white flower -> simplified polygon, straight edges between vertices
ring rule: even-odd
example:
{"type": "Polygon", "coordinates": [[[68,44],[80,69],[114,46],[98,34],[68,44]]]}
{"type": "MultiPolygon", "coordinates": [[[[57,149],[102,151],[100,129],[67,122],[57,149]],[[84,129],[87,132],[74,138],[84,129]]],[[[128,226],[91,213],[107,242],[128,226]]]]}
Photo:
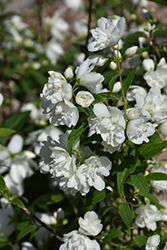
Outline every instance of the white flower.
{"type": "Polygon", "coordinates": [[[164,122],[160,124],[158,128],[160,132],[161,133],[166,136],[167,136],[167,120],[164,121],[164,122]]]}
{"type": "Polygon", "coordinates": [[[90,92],[86,91],[79,91],[76,96],[75,101],[76,99],[76,103],[85,108],[90,106],[91,103],[95,100],[93,96],[90,92]]]}
{"type": "Polygon", "coordinates": [[[92,55],[87,58],[91,60],[91,64],[98,66],[100,66],[100,67],[104,65],[108,60],[108,58],[103,57],[105,56],[99,55],[92,55]]]}
{"type": "MultiPolygon", "coordinates": [[[[40,227],[36,233],[34,237],[38,245],[39,246],[43,245],[46,240],[48,240],[49,236],[50,236],[50,232],[43,227],[40,227]]],[[[36,212],[35,214],[41,221],[47,225],[50,225],[50,219],[51,215],[46,213],[36,212]]],[[[38,225],[40,225],[39,222],[38,225]]]]}
{"type": "Polygon", "coordinates": [[[167,117],[167,96],[160,93],[160,88],[156,87],[153,88],[152,87],[148,93],[149,94],[144,95],[140,93],[137,93],[136,96],[136,101],[135,108],[139,109],[141,111],[142,115],[148,118],[149,120],[150,118],[152,122],[156,122],[158,124],[162,123],[167,117]]]}
{"type": "Polygon", "coordinates": [[[69,24],[63,19],[60,16],[60,11],[56,11],[53,16],[50,20],[50,30],[51,34],[55,39],[59,41],[63,41],[64,40],[69,28],[69,24]]]}
{"type": "Polygon", "coordinates": [[[48,72],[50,76],[48,79],[48,83],[45,84],[42,92],[40,96],[42,96],[40,97],[46,101],[50,101],[53,104],[55,104],[66,99],[66,100],[70,100],[72,96],[72,86],[69,84],[67,82],[63,75],[57,72],[51,71],[48,72]]]}
{"type": "Polygon", "coordinates": [[[149,141],[148,137],[154,134],[155,130],[154,125],[153,127],[152,123],[148,122],[147,121],[144,117],[142,118],[143,117],[139,118],[129,121],[127,126],[126,133],[128,137],[129,140],[136,144],[142,144],[143,142],[147,142],[149,141]]]}
{"type": "MultiPolygon", "coordinates": [[[[30,166],[31,165],[35,167],[36,167],[36,163],[32,160],[33,157],[34,159],[36,155],[33,153],[29,151],[25,151],[21,152],[22,151],[23,143],[23,138],[19,135],[14,135],[11,139],[7,147],[2,147],[0,150],[0,158],[2,161],[0,160],[0,161],[3,167],[4,166],[9,167],[9,174],[11,181],[17,185],[21,185],[23,181],[26,177],[29,177],[34,173],[30,166]],[[9,159],[5,160],[5,154],[7,159],[8,158],[9,159]],[[2,154],[2,158],[1,157],[2,154]]],[[[8,170],[8,168],[5,169],[8,170]]]]}
{"type": "Polygon", "coordinates": [[[139,227],[143,228],[144,227],[148,227],[146,228],[153,230],[151,231],[155,231],[157,227],[156,222],[162,220],[162,215],[160,211],[159,211],[155,205],[142,205],[135,210],[135,211],[137,215],[135,222],[135,224],[139,227]]]}
{"type": "Polygon", "coordinates": [[[22,242],[21,245],[21,250],[38,250],[33,246],[34,245],[29,242],[22,242]]]}
{"type": "Polygon", "coordinates": [[[146,81],[149,87],[157,87],[161,89],[162,88],[166,85],[167,85],[167,80],[166,69],[162,67],[158,67],[155,71],[151,70],[150,70],[144,74],[144,78],[146,81]]]}
{"type": "MultiPolygon", "coordinates": [[[[157,180],[159,181],[155,180],[153,180],[152,179],[151,184],[157,191],[162,191],[166,192],[167,190],[167,181],[163,180],[157,180]]],[[[151,173],[162,173],[167,175],[167,168],[162,166],[157,168],[152,168],[151,173]]]]}
{"type": "Polygon", "coordinates": [[[167,250],[167,244],[166,242],[164,249],[162,250],[167,250]]]}
{"type": "Polygon", "coordinates": [[[8,187],[9,190],[12,195],[18,194],[19,196],[23,195],[24,191],[23,183],[16,183],[12,180],[10,175],[8,174],[7,173],[4,177],[5,182],[7,187],[8,187]]]}
{"type": "Polygon", "coordinates": [[[51,112],[50,114],[49,112],[49,119],[50,123],[54,125],[55,126],[63,125],[67,125],[69,127],[74,126],[77,124],[79,117],[78,109],[70,102],[66,100],[62,101],[57,103],[53,108],[51,112]]]}
{"type": "Polygon", "coordinates": [[[139,118],[143,118],[140,110],[136,108],[129,108],[128,110],[127,108],[126,117],[128,120],[131,120],[139,118]]]}
{"type": "Polygon", "coordinates": [[[88,30],[87,24],[87,20],[82,18],[81,20],[74,22],[73,29],[74,27],[74,32],[76,33],[79,38],[86,38],[88,30]]]}
{"type": "Polygon", "coordinates": [[[138,46],[133,46],[131,47],[127,49],[126,48],[125,55],[125,56],[130,57],[131,57],[136,54],[136,52],[138,48],[138,46]]]}
{"type": "Polygon", "coordinates": [[[92,240],[88,237],[84,235],[76,230],[73,231],[67,234],[65,234],[63,238],[65,243],[60,246],[59,250],[67,250],[71,249],[86,250],[100,250],[100,247],[96,240],[92,240]]]}
{"type": "Polygon", "coordinates": [[[135,101],[136,97],[137,92],[139,94],[140,92],[140,94],[145,96],[147,94],[146,90],[142,87],[135,85],[131,85],[129,88],[128,92],[127,93],[127,100],[130,101],[135,101]]]}
{"type": "Polygon", "coordinates": [[[154,61],[152,59],[148,58],[149,59],[144,59],[142,63],[144,70],[147,71],[154,70],[155,66],[154,61]]]}
{"type": "Polygon", "coordinates": [[[69,0],[71,1],[67,0],[64,0],[64,4],[65,3],[67,7],[75,11],[82,10],[84,10],[85,6],[84,8],[84,1],[82,0],[69,0]]]}
{"type": "Polygon", "coordinates": [[[99,234],[102,229],[103,225],[101,224],[101,220],[97,218],[99,217],[97,215],[94,211],[90,211],[86,213],[85,212],[84,219],[80,217],[78,222],[80,226],[79,229],[80,232],[86,235],[90,235],[95,236],[99,234]]]}
{"type": "Polygon", "coordinates": [[[64,143],[67,144],[67,134],[60,136],[60,143],[58,143],[53,140],[49,137],[48,136],[47,141],[44,141],[42,147],[40,151],[40,155],[42,159],[40,163],[40,168],[42,172],[47,173],[45,172],[50,172],[53,178],[57,178],[55,179],[58,180],[60,189],[61,189],[67,194],[72,193],[70,194],[75,195],[80,190],[81,194],[85,193],[84,188],[81,184],[79,179],[76,173],[77,169],[76,164],[76,160],[74,155],[70,156],[66,149],[66,145],[62,144],[62,138],[65,138],[66,142],[64,143]]]}
{"type": "Polygon", "coordinates": [[[57,62],[58,58],[64,54],[64,51],[60,43],[59,43],[54,39],[56,38],[52,38],[46,45],[45,48],[45,52],[47,57],[50,61],[52,65],[55,65],[57,62]]]}
{"type": "Polygon", "coordinates": [[[9,201],[4,198],[1,198],[0,201],[1,205],[0,214],[0,236],[8,236],[12,234],[15,230],[15,226],[12,222],[11,224],[11,217],[15,216],[14,215],[14,211],[12,205],[9,205],[6,209],[5,206],[8,202],[9,201]]]}
{"type": "Polygon", "coordinates": [[[24,112],[25,111],[30,111],[30,117],[33,121],[38,120],[46,120],[48,119],[46,114],[43,114],[41,109],[38,109],[35,105],[34,103],[27,103],[23,104],[20,110],[20,111],[24,112]]]}
{"type": "Polygon", "coordinates": [[[122,113],[118,108],[109,106],[108,107],[106,106],[102,103],[97,103],[99,104],[95,104],[93,109],[94,115],[90,116],[88,119],[90,130],[89,134],[90,136],[95,133],[100,134],[102,138],[105,142],[113,147],[119,146],[125,140],[125,136],[124,132],[126,123],[122,113]]]}
{"type": "Polygon", "coordinates": [[[125,28],[125,19],[124,17],[120,18],[116,25],[113,25],[112,21],[110,17],[107,19],[103,17],[101,17],[98,21],[98,27],[94,29],[91,30],[92,35],[95,40],[95,41],[89,43],[88,48],[89,51],[96,51],[101,50],[109,46],[115,45],[121,38],[124,34],[125,28]]]}
{"type": "Polygon", "coordinates": [[[3,101],[3,96],[0,92],[0,107],[2,105],[3,101]]]}
{"type": "Polygon", "coordinates": [[[79,84],[83,86],[90,87],[96,85],[100,83],[104,80],[104,78],[100,73],[92,72],[90,72],[94,69],[95,65],[91,65],[92,63],[90,59],[88,57],[81,65],[77,67],[75,73],[76,73],[76,77],[79,82],[79,84]]]}
{"type": "Polygon", "coordinates": [[[100,191],[104,189],[105,187],[104,176],[108,176],[110,173],[111,168],[112,164],[108,158],[104,156],[99,157],[97,156],[92,156],[85,160],[85,163],[80,166],[77,172],[77,175],[80,180],[81,184],[85,187],[86,193],[88,193],[91,186],[100,191]]]}
{"type": "Polygon", "coordinates": [[[150,236],[147,240],[145,248],[147,250],[156,250],[160,242],[160,236],[158,235],[152,235],[154,236],[150,236]]]}
{"type": "Polygon", "coordinates": [[[165,221],[166,223],[167,219],[167,201],[165,200],[160,200],[159,203],[160,204],[163,206],[164,206],[164,210],[162,212],[162,221],[165,221]]]}

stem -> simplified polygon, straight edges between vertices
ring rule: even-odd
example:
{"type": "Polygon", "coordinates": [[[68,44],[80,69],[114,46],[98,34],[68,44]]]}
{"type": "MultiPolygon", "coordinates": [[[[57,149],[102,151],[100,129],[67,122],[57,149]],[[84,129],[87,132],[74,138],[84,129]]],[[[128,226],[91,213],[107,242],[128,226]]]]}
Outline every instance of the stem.
{"type": "MultiPolygon", "coordinates": [[[[118,72],[121,85],[121,89],[123,101],[124,109],[124,116],[126,122],[126,111],[127,101],[126,97],[124,93],[123,86],[122,74],[121,69],[120,59],[119,56],[117,56],[116,57],[118,68],[118,72]]],[[[118,55],[118,51],[119,52],[117,49],[117,55],[118,55]]]]}
{"type": "Polygon", "coordinates": [[[92,0],[89,0],[89,8],[88,23],[88,28],[86,40],[85,47],[85,61],[88,56],[88,47],[87,49],[89,39],[90,31],[91,16],[92,12],[92,0]]]}
{"type": "Polygon", "coordinates": [[[50,232],[58,239],[63,242],[64,242],[63,238],[55,233],[54,231],[43,222],[34,214],[30,212],[27,208],[22,208],[26,213],[38,222],[41,226],[45,228],[50,232]]]}

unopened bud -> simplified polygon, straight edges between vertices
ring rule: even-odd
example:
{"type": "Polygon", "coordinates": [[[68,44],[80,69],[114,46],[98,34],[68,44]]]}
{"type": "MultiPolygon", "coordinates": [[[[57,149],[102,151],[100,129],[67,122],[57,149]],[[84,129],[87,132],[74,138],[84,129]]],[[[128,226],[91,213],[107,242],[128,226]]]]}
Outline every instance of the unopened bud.
{"type": "Polygon", "coordinates": [[[67,79],[72,79],[74,75],[73,71],[71,67],[69,67],[65,70],[64,74],[67,79]]]}
{"type": "Polygon", "coordinates": [[[117,64],[116,63],[112,61],[110,64],[110,68],[114,70],[118,69],[117,68],[117,64]]]}
{"type": "Polygon", "coordinates": [[[147,71],[154,70],[155,65],[153,60],[149,58],[150,59],[144,59],[142,63],[144,70],[147,71]]]}
{"type": "Polygon", "coordinates": [[[133,46],[129,48],[125,51],[125,56],[130,57],[131,57],[136,54],[136,52],[138,48],[138,46],[133,46]]]}

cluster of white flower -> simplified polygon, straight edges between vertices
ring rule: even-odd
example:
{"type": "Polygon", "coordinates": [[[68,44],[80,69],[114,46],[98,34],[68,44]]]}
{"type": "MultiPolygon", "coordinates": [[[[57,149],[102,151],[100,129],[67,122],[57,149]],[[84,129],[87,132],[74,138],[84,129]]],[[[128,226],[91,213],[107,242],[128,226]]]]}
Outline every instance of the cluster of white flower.
{"type": "Polygon", "coordinates": [[[80,217],[78,223],[79,221],[79,226],[80,226],[78,231],[76,230],[64,235],[64,241],[65,243],[60,246],[59,250],[74,249],[78,249],[82,247],[82,249],[89,250],[95,249],[96,250],[100,250],[100,246],[96,240],[93,240],[88,237],[89,236],[96,236],[100,233],[102,229],[102,225],[100,220],[98,218],[97,214],[93,211],[89,211],[84,215],[84,219],[80,217]]]}
{"type": "MultiPolygon", "coordinates": [[[[42,159],[40,163],[40,169],[42,173],[50,172],[53,178],[54,178],[58,181],[60,189],[62,189],[65,193],[75,195],[79,191],[82,195],[86,195],[89,191],[91,186],[100,191],[105,188],[104,176],[108,176],[110,174],[111,166],[112,165],[110,161],[107,157],[103,156],[99,157],[100,156],[90,156],[92,152],[90,152],[88,158],[84,159],[81,158],[79,150],[79,144],[77,141],[73,146],[72,153],[71,157],[67,151],[67,140],[69,135],[67,133],[60,135],[60,143],[55,141],[48,136],[47,141],[43,141],[43,146],[42,146],[39,154],[42,159]],[[80,163],[84,161],[84,163],[80,163]]],[[[90,151],[87,147],[86,149],[88,151],[90,151]]],[[[89,154],[86,151],[87,156],[89,154]]]]}

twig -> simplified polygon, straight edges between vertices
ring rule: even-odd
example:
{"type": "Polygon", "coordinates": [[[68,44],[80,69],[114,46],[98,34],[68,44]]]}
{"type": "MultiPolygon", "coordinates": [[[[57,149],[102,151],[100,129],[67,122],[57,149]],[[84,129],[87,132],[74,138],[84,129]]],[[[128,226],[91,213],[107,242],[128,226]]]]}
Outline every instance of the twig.
{"type": "Polygon", "coordinates": [[[92,0],[89,0],[89,8],[88,23],[88,28],[86,40],[85,47],[85,60],[88,56],[88,47],[87,49],[88,45],[90,32],[90,25],[91,21],[92,9],[92,0]]]}
{"type": "Polygon", "coordinates": [[[58,239],[63,242],[64,242],[63,238],[55,233],[54,231],[43,222],[34,214],[27,209],[28,208],[23,208],[24,211],[34,219],[43,227],[47,229],[49,231],[58,239]]]}

